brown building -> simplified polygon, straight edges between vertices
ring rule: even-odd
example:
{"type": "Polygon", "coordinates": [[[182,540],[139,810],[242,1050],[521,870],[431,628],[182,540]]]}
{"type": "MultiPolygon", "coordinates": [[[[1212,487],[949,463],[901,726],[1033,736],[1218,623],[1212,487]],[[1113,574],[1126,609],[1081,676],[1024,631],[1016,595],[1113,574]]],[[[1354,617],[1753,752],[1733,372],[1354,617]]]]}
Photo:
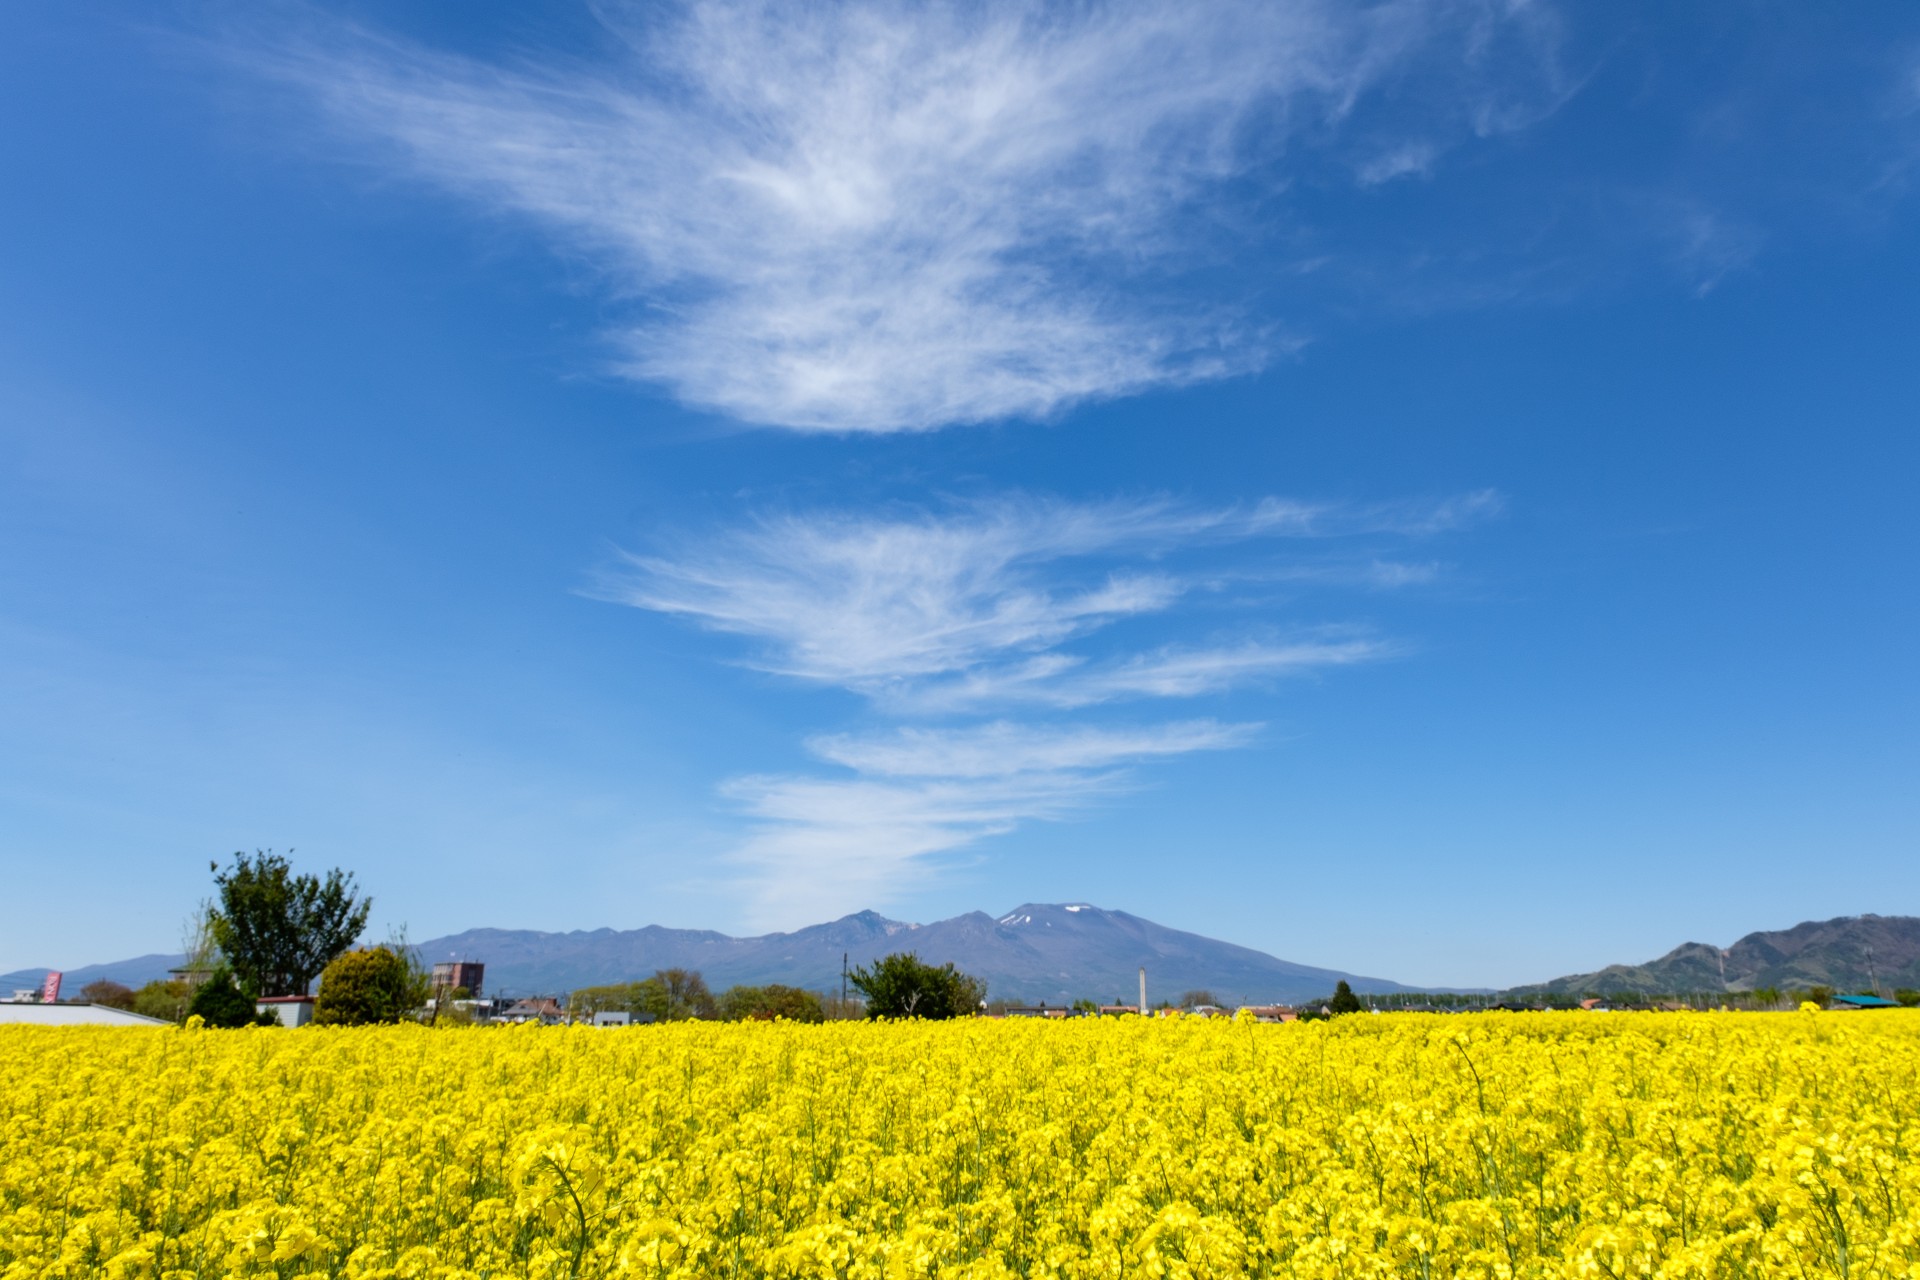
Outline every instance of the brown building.
{"type": "Polygon", "coordinates": [[[465,988],[470,998],[481,995],[485,964],[477,962],[457,961],[439,963],[433,965],[432,978],[435,990],[448,990],[456,988],[465,988]]]}

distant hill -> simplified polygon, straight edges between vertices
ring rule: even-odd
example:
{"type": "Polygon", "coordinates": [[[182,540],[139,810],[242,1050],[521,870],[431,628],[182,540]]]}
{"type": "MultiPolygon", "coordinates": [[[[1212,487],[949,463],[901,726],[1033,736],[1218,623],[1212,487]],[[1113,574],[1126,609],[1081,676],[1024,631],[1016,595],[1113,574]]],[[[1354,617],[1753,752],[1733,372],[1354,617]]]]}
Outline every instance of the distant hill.
{"type": "Polygon", "coordinates": [[[1393,982],[1292,963],[1251,949],[1158,925],[1130,914],[1082,904],[1025,904],[997,918],[976,912],[926,925],[904,924],[867,911],[789,933],[740,938],[714,932],[662,928],[560,933],[479,929],[421,943],[420,952],[431,961],[458,956],[485,962],[488,990],[503,993],[554,992],[645,977],[658,968],[698,968],[715,991],[734,984],[783,983],[821,991],[838,989],[843,952],[857,967],[892,951],[912,950],[929,963],[948,963],[987,980],[990,998],[1062,1004],[1078,998],[1136,1000],[1138,970],[1147,967],[1150,1001],[1175,1000],[1188,989],[1206,989],[1227,1002],[1292,1001],[1327,995],[1341,978],[1360,991],[1389,992],[1407,989],[1393,982]]]}
{"type": "MultiPolygon", "coordinates": [[[[167,979],[170,968],[184,963],[185,956],[178,954],[150,954],[123,961],[85,966],[64,972],[62,980],[62,998],[77,997],[82,987],[95,981],[106,980],[114,981],[135,989],[150,981],[167,979]]],[[[49,970],[41,968],[0,974],[0,996],[9,995],[16,989],[29,987],[38,988],[49,970]]]]}
{"type": "Polygon", "coordinates": [[[1613,965],[1593,973],[1570,975],[1514,990],[1515,995],[1533,993],[1569,995],[1635,992],[1651,994],[1738,991],[1772,988],[1782,991],[1826,985],[1842,991],[1865,990],[1877,980],[1880,988],[1920,988],[1920,917],[1863,915],[1800,924],[1790,929],[1750,933],[1724,950],[1697,942],[1685,943],[1660,958],[1640,965],[1613,965]]]}

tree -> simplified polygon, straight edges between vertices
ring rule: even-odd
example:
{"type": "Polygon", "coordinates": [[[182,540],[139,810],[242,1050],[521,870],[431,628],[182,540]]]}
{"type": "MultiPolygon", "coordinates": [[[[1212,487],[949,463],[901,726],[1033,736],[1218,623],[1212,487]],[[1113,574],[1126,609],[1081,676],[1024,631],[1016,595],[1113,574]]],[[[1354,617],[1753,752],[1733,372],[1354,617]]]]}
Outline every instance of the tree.
{"type": "Polygon", "coordinates": [[[219,901],[208,916],[209,933],[243,988],[253,995],[306,995],[313,980],[331,961],[352,946],[364,929],[372,899],[356,896],[353,877],[335,867],[323,878],[294,874],[286,859],[266,850],[251,857],[236,852],[233,865],[223,873],[213,864],[219,901]]]}
{"type": "Polygon", "coordinates": [[[187,1016],[187,1008],[192,989],[186,981],[179,979],[150,981],[133,994],[133,1012],[165,1021],[180,1022],[187,1016]]]}
{"type": "Polygon", "coordinates": [[[951,963],[936,967],[921,962],[915,952],[890,954],[865,967],[853,970],[847,977],[866,999],[868,1017],[945,1019],[975,1014],[986,997],[985,983],[979,979],[959,972],[951,963]]]}
{"type": "Polygon", "coordinates": [[[576,1019],[590,1021],[597,1013],[610,1011],[643,1012],[641,983],[625,983],[577,988],[568,995],[568,1013],[576,1019]]]}
{"type": "Polygon", "coordinates": [[[1190,1010],[1200,1006],[1217,1006],[1221,1004],[1211,992],[1203,989],[1195,989],[1183,993],[1179,1001],[1179,1007],[1185,1010],[1190,1010]]]}
{"type": "Polygon", "coordinates": [[[1359,998],[1352,990],[1348,982],[1343,979],[1338,982],[1333,996],[1328,1003],[1328,1007],[1334,1015],[1360,1012],[1362,1008],[1359,998]]]}
{"type": "Polygon", "coordinates": [[[1822,985],[1816,985],[1807,989],[1804,994],[1804,1000],[1818,1005],[1823,1008],[1831,1002],[1835,993],[1833,987],[1822,985]]]}
{"type": "Polygon", "coordinates": [[[401,1022],[418,1006],[420,994],[406,956],[386,946],[348,951],[332,960],[324,970],[312,1017],[316,1025],[362,1025],[401,1022]]]}
{"type": "Polygon", "coordinates": [[[721,1017],[731,1021],[784,1019],[789,1021],[815,1023],[825,1021],[825,1011],[818,996],[811,992],[780,984],[771,984],[764,987],[738,986],[730,988],[719,997],[718,1010],[721,1017]]]}
{"type": "Polygon", "coordinates": [[[135,992],[121,983],[103,979],[86,985],[81,989],[80,996],[91,1004],[131,1011],[135,1008],[135,992]]]}
{"type": "Polygon", "coordinates": [[[658,1021],[676,1021],[692,1019],[710,1019],[718,1016],[718,1006],[701,973],[696,970],[674,968],[656,971],[652,977],[637,984],[638,996],[634,1012],[651,1012],[658,1021]]]}
{"type": "Polygon", "coordinates": [[[272,1021],[268,1015],[259,1014],[253,1001],[238,985],[231,970],[222,965],[195,990],[187,1006],[187,1015],[200,1017],[207,1026],[217,1028],[236,1028],[272,1021]]]}
{"type": "Polygon", "coordinates": [[[1920,990],[1909,988],[1899,988],[1894,991],[1893,997],[1898,1004],[1907,1007],[1920,1006],[1920,990]]]}

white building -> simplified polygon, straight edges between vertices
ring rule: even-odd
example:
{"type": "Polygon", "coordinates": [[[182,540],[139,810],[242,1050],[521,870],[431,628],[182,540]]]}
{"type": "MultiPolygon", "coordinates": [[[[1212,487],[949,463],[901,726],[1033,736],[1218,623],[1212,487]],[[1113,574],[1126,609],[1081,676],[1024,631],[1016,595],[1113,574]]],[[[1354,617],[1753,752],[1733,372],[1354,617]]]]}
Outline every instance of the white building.
{"type": "Polygon", "coordinates": [[[36,1002],[0,1001],[0,1024],[26,1024],[62,1026],[89,1025],[168,1027],[173,1023],[125,1010],[89,1003],[58,1003],[48,1004],[36,1002]]]}

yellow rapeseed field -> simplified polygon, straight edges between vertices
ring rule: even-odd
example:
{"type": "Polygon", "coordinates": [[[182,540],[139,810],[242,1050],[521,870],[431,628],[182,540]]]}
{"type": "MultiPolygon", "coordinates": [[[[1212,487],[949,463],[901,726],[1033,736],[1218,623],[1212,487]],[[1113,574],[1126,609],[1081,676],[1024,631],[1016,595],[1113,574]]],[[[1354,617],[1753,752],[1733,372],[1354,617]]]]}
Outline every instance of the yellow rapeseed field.
{"type": "Polygon", "coordinates": [[[624,1030],[577,1028],[208,1031],[0,1028],[0,1276],[49,1276],[1180,1276],[1765,1276],[1920,1277],[1920,1013],[1885,1013],[1356,1016],[1310,1026],[1142,1019],[871,1025],[691,1024],[624,1030]]]}

